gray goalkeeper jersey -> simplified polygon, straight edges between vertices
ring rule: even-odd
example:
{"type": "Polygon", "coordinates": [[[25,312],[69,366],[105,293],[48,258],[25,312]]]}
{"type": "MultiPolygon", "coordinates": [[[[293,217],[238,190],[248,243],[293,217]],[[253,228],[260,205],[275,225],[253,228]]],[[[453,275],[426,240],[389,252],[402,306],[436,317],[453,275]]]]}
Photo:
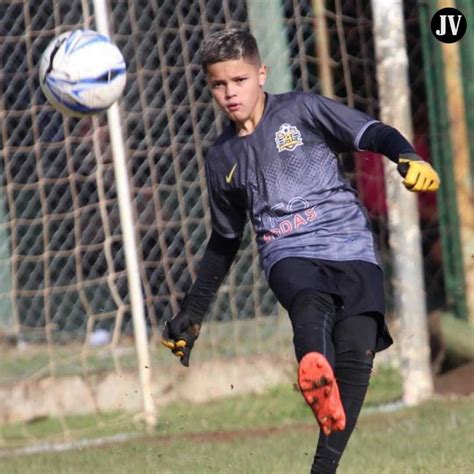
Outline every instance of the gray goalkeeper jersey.
{"type": "Polygon", "coordinates": [[[362,260],[378,264],[374,238],[366,213],[349,182],[344,176],[337,156],[338,152],[359,150],[359,140],[366,129],[376,121],[364,114],[325,97],[305,92],[293,92],[277,95],[267,94],[264,115],[251,135],[240,137],[236,136],[233,123],[228,126],[206,154],[206,173],[213,229],[224,237],[234,238],[242,235],[249,214],[255,233],[262,266],[268,279],[272,265],[285,257],[307,257],[338,261],[362,260]]]}

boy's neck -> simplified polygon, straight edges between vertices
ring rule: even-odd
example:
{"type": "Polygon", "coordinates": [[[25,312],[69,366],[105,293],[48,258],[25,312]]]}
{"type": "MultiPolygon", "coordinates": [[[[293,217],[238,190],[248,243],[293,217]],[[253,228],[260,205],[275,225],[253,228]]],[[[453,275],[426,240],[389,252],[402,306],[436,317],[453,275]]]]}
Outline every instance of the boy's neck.
{"type": "Polygon", "coordinates": [[[250,115],[245,121],[241,122],[235,122],[235,129],[236,135],[241,137],[252,134],[260,121],[264,113],[266,100],[266,95],[262,90],[256,105],[253,111],[250,115]]]}

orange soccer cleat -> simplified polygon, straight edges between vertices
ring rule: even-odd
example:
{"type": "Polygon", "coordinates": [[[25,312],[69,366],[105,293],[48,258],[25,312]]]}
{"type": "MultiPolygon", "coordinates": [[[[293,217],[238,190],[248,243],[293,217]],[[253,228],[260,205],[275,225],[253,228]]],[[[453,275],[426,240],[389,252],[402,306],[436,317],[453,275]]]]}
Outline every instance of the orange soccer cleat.
{"type": "Polygon", "coordinates": [[[322,431],[328,436],[335,431],[340,431],[344,430],[346,422],[346,416],[340,399],[339,390],[333,371],[327,360],[322,354],[316,352],[312,352],[305,355],[300,361],[298,371],[298,385],[306,401],[311,408],[322,431]]]}

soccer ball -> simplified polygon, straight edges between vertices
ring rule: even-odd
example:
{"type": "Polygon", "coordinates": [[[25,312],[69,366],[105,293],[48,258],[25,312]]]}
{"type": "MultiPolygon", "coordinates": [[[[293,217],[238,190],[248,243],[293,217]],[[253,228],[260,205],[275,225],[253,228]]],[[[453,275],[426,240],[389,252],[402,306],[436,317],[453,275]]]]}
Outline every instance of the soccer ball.
{"type": "Polygon", "coordinates": [[[123,91],[126,81],[126,66],[121,51],[106,37],[92,30],[79,29],[59,35],[52,40],[42,55],[39,70],[40,86],[50,103],[58,110],[66,115],[82,117],[98,113],[107,109],[116,101],[123,91]]]}

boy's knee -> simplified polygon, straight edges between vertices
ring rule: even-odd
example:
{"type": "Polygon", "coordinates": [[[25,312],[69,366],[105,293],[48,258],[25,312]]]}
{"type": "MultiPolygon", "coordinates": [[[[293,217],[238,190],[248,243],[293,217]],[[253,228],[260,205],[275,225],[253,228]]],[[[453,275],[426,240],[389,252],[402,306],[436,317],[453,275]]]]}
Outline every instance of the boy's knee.
{"type": "Polygon", "coordinates": [[[336,366],[341,367],[347,367],[358,368],[362,367],[372,369],[375,355],[375,350],[371,347],[361,347],[355,346],[342,351],[338,351],[336,354],[336,366]]]}
{"type": "Polygon", "coordinates": [[[369,342],[364,338],[360,338],[355,334],[351,334],[350,337],[336,347],[336,357],[335,366],[336,370],[345,369],[349,369],[366,372],[370,374],[373,367],[375,352],[374,344],[369,342]]]}
{"type": "Polygon", "coordinates": [[[367,368],[372,368],[375,355],[375,350],[377,335],[377,323],[376,319],[370,316],[363,315],[345,319],[338,323],[336,330],[335,346],[336,352],[336,364],[340,366],[347,366],[367,368]]]}

